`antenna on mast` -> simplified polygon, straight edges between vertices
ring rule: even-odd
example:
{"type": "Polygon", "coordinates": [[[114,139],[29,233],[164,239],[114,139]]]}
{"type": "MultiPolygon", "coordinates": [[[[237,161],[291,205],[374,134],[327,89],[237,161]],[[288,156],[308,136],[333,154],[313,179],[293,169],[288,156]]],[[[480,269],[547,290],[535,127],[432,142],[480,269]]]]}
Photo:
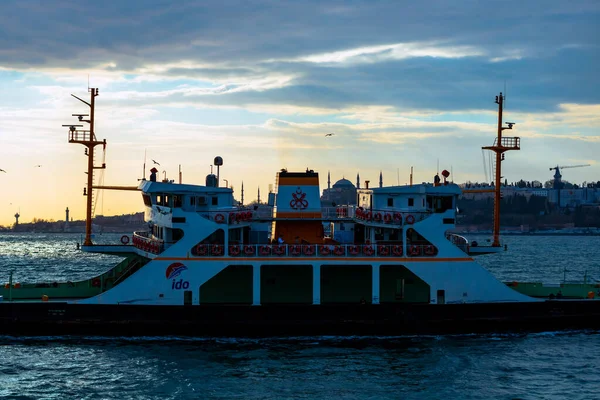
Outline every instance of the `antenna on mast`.
{"type": "Polygon", "coordinates": [[[145,180],[145,176],[146,160],[146,156],[147,150],[145,147],[144,160],[143,167],[142,180],[145,180]]]}

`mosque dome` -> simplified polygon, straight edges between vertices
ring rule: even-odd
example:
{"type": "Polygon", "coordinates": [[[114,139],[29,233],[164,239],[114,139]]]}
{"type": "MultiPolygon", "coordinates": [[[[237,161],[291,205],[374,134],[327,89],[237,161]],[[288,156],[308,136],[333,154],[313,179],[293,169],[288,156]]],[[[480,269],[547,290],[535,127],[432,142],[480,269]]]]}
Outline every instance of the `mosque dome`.
{"type": "Polygon", "coordinates": [[[355,187],[355,185],[350,181],[344,178],[339,180],[331,187],[335,188],[346,189],[354,189],[355,187]]]}

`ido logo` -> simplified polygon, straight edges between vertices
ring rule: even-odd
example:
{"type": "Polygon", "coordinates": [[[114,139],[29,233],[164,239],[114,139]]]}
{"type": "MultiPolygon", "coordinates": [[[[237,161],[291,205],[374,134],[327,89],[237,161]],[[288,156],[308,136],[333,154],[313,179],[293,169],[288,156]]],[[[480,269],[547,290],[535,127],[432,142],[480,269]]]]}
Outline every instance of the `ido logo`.
{"type": "Polygon", "coordinates": [[[181,289],[185,290],[189,288],[190,284],[188,281],[184,281],[182,277],[179,280],[175,279],[181,275],[184,271],[188,269],[186,266],[181,263],[173,263],[167,267],[166,272],[166,280],[172,280],[172,289],[175,290],[181,290],[181,289]]]}

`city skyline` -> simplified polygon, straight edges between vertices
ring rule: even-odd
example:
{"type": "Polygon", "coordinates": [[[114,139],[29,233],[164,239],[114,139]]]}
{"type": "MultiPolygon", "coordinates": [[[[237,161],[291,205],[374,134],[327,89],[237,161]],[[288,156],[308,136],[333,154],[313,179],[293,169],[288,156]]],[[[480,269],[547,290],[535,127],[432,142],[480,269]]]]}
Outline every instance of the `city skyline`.
{"type": "MultiPolygon", "coordinates": [[[[600,149],[600,79],[595,70],[600,54],[599,3],[591,1],[507,2],[492,4],[466,1],[461,8],[439,0],[416,3],[311,1],[305,2],[190,2],[168,5],[158,1],[112,2],[86,5],[72,1],[54,0],[40,4],[24,1],[8,1],[0,3],[0,19],[4,32],[0,36],[0,147],[1,225],[11,225],[18,210],[24,223],[32,218],[57,219],[68,205],[74,219],[84,219],[86,158],[83,147],[68,144],[65,124],[78,123],[71,114],[88,112],[71,94],[88,99],[87,87],[98,87],[96,136],[108,142],[104,185],[137,186],[146,156],[146,179],[154,160],[160,163],[159,174],[178,181],[178,167],[182,166],[184,183],[203,184],[215,156],[222,156],[221,179],[234,186],[236,199],[244,181],[246,203],[255,199],[258,186],[264,196],[280,168],[301,171],[309,168],[319,172],[321,189],[326,188],[327,170],[336,181],[345,175],[352,183],[357,172],[374,187],[382,170],[385,184],[408,183],[411,165],[414,169],[414,182],[431,181],[438,168],[452,170],[454,182],[485,181],[481,147],[492,144],[497,131],[495,95],[507,91],[505,121],[517,122],[512,131],[504,133],[522,138],[521,151],[507,154],[502,173],[508,181],[552,179],[552,166],[588,164],[592,166],[563,172],[563,179],[575,183],[600,180],[597,160],[600,149]]],[[[144,207],[139,192],[103,191],[95,213],[114,215],[138,212],[144,207]]]]}

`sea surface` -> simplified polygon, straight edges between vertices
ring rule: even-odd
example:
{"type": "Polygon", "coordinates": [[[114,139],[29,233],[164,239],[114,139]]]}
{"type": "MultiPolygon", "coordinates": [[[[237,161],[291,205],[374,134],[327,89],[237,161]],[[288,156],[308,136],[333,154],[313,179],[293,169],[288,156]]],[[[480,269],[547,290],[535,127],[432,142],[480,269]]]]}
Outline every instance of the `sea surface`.
{"type": "MultiPolygon", "coordinates": [[[[185,338],[19,337],[0,337],[0,399],[366,399],[600,399],[600,331],[568,331],[530,334],[387,337],[307,337],[259,339],[185,338]]],[[[478,260],[502,281],[537,281],[556,283],[564,281],[600,280],[600,237],[582,236],[506,236],[508,251],[495,255],[479,256],[478,260]]],[[[75,244],[82,241],[79,234],[10,234],[0,234],[0,282],[6,282],[11,270],[15,282],[57,281],[82,279],[109,269],[119,261],[118,257],[80,253],[75,244]]],[[[96,242],[116,242],[121,235],[96,235],[96,242]]],[[[485,237],[468,237],[484,244],[485,237]]]]}

